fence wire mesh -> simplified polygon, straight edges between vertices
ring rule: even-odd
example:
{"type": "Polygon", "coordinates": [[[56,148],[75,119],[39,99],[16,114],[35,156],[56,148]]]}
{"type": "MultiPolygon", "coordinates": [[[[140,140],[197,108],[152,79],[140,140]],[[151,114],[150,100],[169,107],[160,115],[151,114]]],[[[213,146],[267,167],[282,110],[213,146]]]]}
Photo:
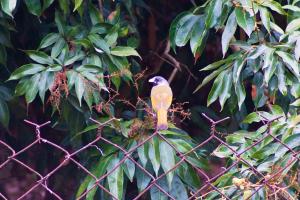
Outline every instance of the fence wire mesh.
{"type": "MultiPolygon", "coordinates": [[[[210,136],[204,141],[200,143],[190,150],[184,153],[177,149],[167,137],[159,132],[155,131],[145,139],[129,150],[125,149],[121,146],[104,137],[99,133],[95,139],[84,146],[72,152],[68,150],[60,145],[45,138],[41,132],[42,128],[50,124],[50,121],[40,124],[31,121],[23,120],[35,129],[34,141],[17,152],[4,140],[0,140],[0,144],[2,151],[0,169],[0,174],[7,165],[12,162],[25,168],[37,177],[37,180],[21,195],[15,199],[34,199],[29,195],[41,187],[50,194],[51,199],[65,199],[48,184],[48,180],[62,169],[71,163],[73,164],[84,173],[94,179],[94,184],[89,186],[76,200],[85,199],[92,190],[97,187],[113,199],[119,199],[106,186],[100,183],[105,179],[122,165],[127,160],[133,162],[136,168],[140,169],[144,174],[151,178],[150,183],[132,199],[136,200],[139,199],[144,199],[143,197],[151,188],[155,187],[169,199],[175,200],[176,198],[165,189],[158,183],[161,179],[166,177],[170,172],[174,171],[184,162],[188,163],[197,171],[198,175],[202,177],[203,181],[200,188],[194,191],[190,191],[188,199],[206,199],[213,190],[217,194],[209,199],[232,199],[222,188],[218,188],[214,183],[218,178],[222,176],[235,166],[242,164],[247,166],[250,171],[254,174],[259,181],[251,186],[251,193],[247,195],[244,199],[250,199],[264,187],[266,187],[273,193],[268,196],[276,198],[276,194],[290,188],[276,184],[273,180],[278,174],[287,169],[293,164],[300,161],[299,157],[300,151],[296,152],[290,147],[271,133],[271,125],[273,121],[278,120],[278,118],[271,120],[265,119],[266,124],[268,125],[267,134],[243,150],[238,152],[225,142],[223,135],[217,131],[216,126],[229,118],[226,118],[216,121],[204,114],[201,114],[207,119],[210,124],[210,136]],[[258,171],[257,167],[241,156],[265,140],[267,137],[271,137],[279,144],[292,153],[292,157],[285,166],[272,175],[266,175],[258,171]],[[158,137],[172,147],[175,151],[178,158],[176,164],[171,168],[158,176],[154,175],[136,160],[132,155],[140,147],[144,144],[150,141],[154,137],[158,137]],[[227,167],[222,167],[222,171],[213,176],[206,171],[187,159],[187,155],[192,153],[211,142],[217,142],[225,146],[231,150],[236,159],[227,167]],[[101,148],[97,143],[101,141],[113,146],[122,152],[125,156],[109,171],[99,177],[94,174],[74,157],[89,148],[95,148],[102,154],[101,148]],[[63,158],[57,166],[45,174],[43,174],[25,162],[17,158],[26,151],[37,145],[48,145],[64,154],[63,158]],[[9,156],[5,156],[5,152],[9,152],[9,156]]],[[[90,120],[99,126],[99,130],[117,118],[112,118],[103,123],[91,118],[90,120]]],[[[0,197],[5,200],[9,199],[6,194],[0,192],[0,197]]],[[[244,183],[238,183],[235,187],[241,187],[244,183]]]]}

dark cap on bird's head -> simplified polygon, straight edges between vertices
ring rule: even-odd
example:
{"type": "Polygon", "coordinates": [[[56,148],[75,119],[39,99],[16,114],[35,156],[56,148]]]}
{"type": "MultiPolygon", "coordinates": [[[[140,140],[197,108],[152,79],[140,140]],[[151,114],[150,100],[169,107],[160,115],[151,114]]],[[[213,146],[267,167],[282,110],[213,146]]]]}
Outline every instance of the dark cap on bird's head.
{"type": "Polygon", "coordinates": [[[150,79],[149,78],[149,82],[153,83],[155,85],[168,85],[168,81],[164,78],[160,76],[156,76],[154,77],[150,79]]]}

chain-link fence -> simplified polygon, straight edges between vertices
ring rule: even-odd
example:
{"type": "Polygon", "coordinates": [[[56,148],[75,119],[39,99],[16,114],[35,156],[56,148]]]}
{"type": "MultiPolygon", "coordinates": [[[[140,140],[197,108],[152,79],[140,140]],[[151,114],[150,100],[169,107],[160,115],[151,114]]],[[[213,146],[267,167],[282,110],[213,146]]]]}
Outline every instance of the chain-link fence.
{"type": "MultiPolygon", "coordinates": [[[[4,140],[0,140],[0,144],[2,151],[0,169],[0,173],[3,173],[3,169],[12,162],[27,169],[38,178],[22,195],[15,199],[27,199],[36,189],[41,187],[52,196],[51,199],[65,199],[48,184],[48,180],[63,168],[72,163],[74,165],[84,173],[94,179],[94,184],[85,189],[76,199],[84,199],[93,189],[97,187],[113,199],[119,198],[110,191],[107,186],[101,184],[104,180],[116,170],[125,162],[129,160],[147,176],[151,178],[151,180],[144,189],[137,194],[133,199],[146,199],[142,197],[154,187],[168,198],[173,200],[177,198],[160,185],[159,181],[167,176],[167,174],[174,171],[184,162],[189,163],[192,167],[203,180],[200,187],[193,191],[190,191],[188,199],[224,199],[232,199],[229,192],[224,192],[224,188],[219,188],[215,183],[216,180],[228,172],[233,168],[241,164],[245,165],[257,179],[256,183],[252,183],[242,179],[231,180],[236,188],[244,190],[244,194],[248,191],[248,195],[244,195],[244,199],[248,199],[255,198],[255,195],[263,188],[267,188],[271,192],[268,196],[276,199],[277,193],[290,189],[286,186],[281,185],[273,179],[283,171],[287,169],[296,162],[299,162],[299,152],[294,151],[293,149],[272,134],[271,127],[272,122],[279,119],[268,120],[264,119],[268,127],[265,135],[249,146],[242,151],[237,151],[230,146],[224,139],[223,134],[217,131],[216,126],[229,118],[216,121],[204,114],[201,114],[207,119],[210,124],[210,135],[206,140],[195,146],[187,152],[183,153],[173,145],[165,135],[157,131],[140,142],[129,150],[124,149],[124,148],[101,135],[100,131],[95,139],[77,150],[71,152],[62,146],[44,138],[40,130],[51,122],[50,121],[40,124],[35,123],[31,121],[25,120],[25,122],[35,128],[35,140],[21,150],[16,151],[4,140]],[[292,158],[282,168],[271,175],[264,174],[258,171],[256,166],[255,166],[241,155],[249,151],[256,146],[263,142],[267,137],[272,139],[277,143],[281,145],[292,154],[292,158]],[[132,156],[135,151],[144,144],[150,141],[153,137],[157,137],[168,144],[175,150],[177,158],[175,165],[167,171],[156,176],[145,167],[132,156]],[[79,161],[75,159],[76,155],[90,148],[95,148],[101,153],[101,148],[97,143],[101,141],[123,152],[124,157],[110,170],[99,177],[93,173],[79,161]],[[227,166],[222,166],[222,171],[213,176],[203,169],[196,165],[186,156],[202,148],[212,142],[216,142],[226,147],[231,150],[235,159],[227,166]],[[60,163],[49,172],[42,174],[28,164],[18,158],[19,155],[32,148],[35,145],[49,145],[64,154],[64,156],[60,163]],[[207,196],[213,192],[216,194],[212,196],[207,196]],[[3,156],[7,154],[3,152],[10,152],[8,156],[3,156]]],[[[112,118],[102,124],[94,119],[90,119],[99,126],[100,129],[116,119],[112,118]]],[[[2,199],[9,199],[4,193],[0,193],[2,199]]],[[[283,198],[288,199],[289,197],[283,198]]]]}

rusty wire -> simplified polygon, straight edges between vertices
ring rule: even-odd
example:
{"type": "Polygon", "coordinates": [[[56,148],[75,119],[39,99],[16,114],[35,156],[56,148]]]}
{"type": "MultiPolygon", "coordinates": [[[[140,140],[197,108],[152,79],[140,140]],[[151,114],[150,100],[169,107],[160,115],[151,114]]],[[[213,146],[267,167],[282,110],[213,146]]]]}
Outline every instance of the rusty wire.
{"type": "MultiPolygon", "coordinates": [[[[265,136],[258,140],[242,151],[238,152],[232,148],[223,139],[221,134],[216,130],[216,126],[230,118],[226,118],[216,121],[212,119],[203,113],[202,115],[207,119],[210,124],[210,136],[205,140],[187,152],[183,153],[178,150],[164,135],[157,131],[154,132],[145,139],[129,150],[127,150],[120,146],[105,138],[99,133],[94,140],[84,146],[73,152],[68,151],[60,145],[46,139],[41,136],[41,129],[50,123],[50,121],[40,124],[31,121],[25,120],[24,121],[35,128],[35,140],[25,147],[17,152],[9,145],[4,141],[0,139],[0,145],[7,149],[11,153],[3,163],[0,163],[0,172],[8,163],[13,162],[24,167],[34,174],[39,178],[34,185],[30,187],[27,191],[17,198],[19,200],[23,199],[39,186],[41,186],[53,196],[53,199],[63,199],[59,194],[48,186],[47,182],[50,177],[57,173],[57,171],[67,165],[70,161],[73,163],[80,169],[95,180],[95,183],[81,194],[76,200],[84,199],[88,193],[96,187],[98,187],[106,193],[113,199],[119,199],[104,186],[100,184],[100,183],[117,169],[128,159],[134,163],[136,167],[143,171],[146,175],[150,177],[151,181],[144,190],[140,191],[138,195],[133,199],[135,200],[139,199],[153,187],[155,187],[170,199],[175,200],[173,196],[159,185],[158,181],[163,178],[169,173],[175,170],[184,162],[188,163],[205,179],[200,188],[190,194],[189,199],[205,199],[208,193],[212,191],[218,192],[221,197],[220,199],[231,199],[222,190],[212,183],[231,169],[241,163],[247,165],[253,174],[254,173],[260,179],[259,184],[256,185],[255,189],[248,198],[249,199],[258,192],[261,188],[265,187],[274,188],[269,182],[279,174],[286,169],[296,161],[300,161],[299,157],[300,153],[295,151],[272,134],[271,129],[271,123],[279,119],[265,120],[268,128],[265,136]],[[270,136],[278,143],[284,146],[288,151],[292,153],[293,158],[282,168],[274,174],[270,176],[265,176],[261,173],[245,159],[241,156],[246,152],[257,145],[258,145],[265,139],[270,136]],[[155,136],[166,142],[168,144],[174,149],[179,160],[172,168],[156,177],[132,157],[132,155],[136,150],[155,136]],[[236,159],[231,165],[225,168],[219,173],[213,177],[211,177],[202,169],[196,166],[185,157],[212,141],[216,141],[225,146],[232,151],[236,159]],[[101,141],[116,148],[122,152],[124,156],[117,165],[100,177],[97,177],[90,171],[74,158],[77,154],[89,148],[96,148],[102,156],[103,154],[102,150],[96,144],[101,141]],[[43,175],[28,165],[18,159],[17,156],[21,154],[32,147],[37,144],[47,144],[64,153],[64,159],[52,170],[45,175],[43,175]]],[[[103,123],[91,118],[90,120],[97,124],[101,128],[108,125],[111,122],[119,119],[112,118],[103,123]]],[[[0,192],[0,197],[5,200],[9,199],[0,192]]],[[[279,190],[283,189],[279,187],[279,190]]]]}

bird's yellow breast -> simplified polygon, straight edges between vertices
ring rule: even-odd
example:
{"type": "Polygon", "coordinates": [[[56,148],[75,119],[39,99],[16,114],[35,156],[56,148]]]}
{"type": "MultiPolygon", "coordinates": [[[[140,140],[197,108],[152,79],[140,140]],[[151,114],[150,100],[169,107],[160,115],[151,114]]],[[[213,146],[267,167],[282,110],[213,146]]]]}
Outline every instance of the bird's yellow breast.
{"type": "Polygon", "coordinates": [[[156,85],[158,86],[154,86],[151,91],[151,101],[153,109],[156,111],[159,109],[168,109],[170,106],[172,102],[172,96],[173,96],[171,88],[167,85],[156,85]]]}

